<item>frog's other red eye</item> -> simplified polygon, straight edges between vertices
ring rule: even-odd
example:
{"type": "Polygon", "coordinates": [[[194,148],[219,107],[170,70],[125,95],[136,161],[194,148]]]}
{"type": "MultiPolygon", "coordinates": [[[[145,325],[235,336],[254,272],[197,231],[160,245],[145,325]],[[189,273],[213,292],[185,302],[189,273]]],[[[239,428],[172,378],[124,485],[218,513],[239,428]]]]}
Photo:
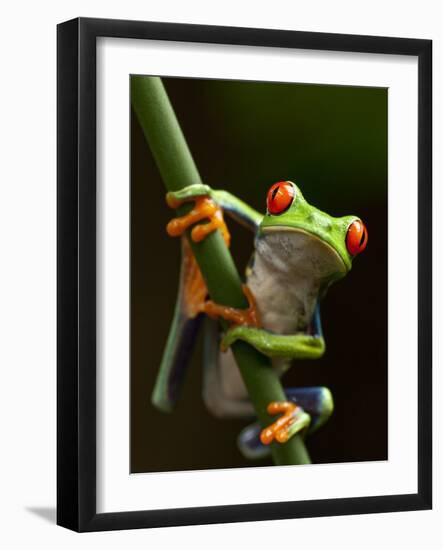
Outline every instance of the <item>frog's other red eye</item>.
{"type": "Polygon", "coordinates": [[[360,253],[363,252],[366,247],[368,239],[368,233],[366,228],[364,224],[361,220],[355,220],[349,227],[347,233],[346,240],[346,244],[348,252],[353,256],[355,256],[360,253]]]}
{"type": "Polygon", "coordinates": [[[270,187],[267,196],[267,209],[270,214],[277,215],[286,211],[291,205],[295,196],[295,190],[293,185],[287,181],[282,181],[276,183],[270,187]]]}

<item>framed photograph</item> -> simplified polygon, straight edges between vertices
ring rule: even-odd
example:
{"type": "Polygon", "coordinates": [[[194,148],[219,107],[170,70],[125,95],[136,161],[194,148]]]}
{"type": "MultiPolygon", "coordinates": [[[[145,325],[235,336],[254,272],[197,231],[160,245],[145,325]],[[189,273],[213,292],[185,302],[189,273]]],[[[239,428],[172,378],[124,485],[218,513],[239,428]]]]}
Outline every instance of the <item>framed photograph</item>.
{"type": "Polygon", "coordinates": [[[432,45],[431,40],[80,18],[58,25],[58,524],[77,531],[90,531],[429,509],[432,505],[432,423],[431,167],[432,45]]]}

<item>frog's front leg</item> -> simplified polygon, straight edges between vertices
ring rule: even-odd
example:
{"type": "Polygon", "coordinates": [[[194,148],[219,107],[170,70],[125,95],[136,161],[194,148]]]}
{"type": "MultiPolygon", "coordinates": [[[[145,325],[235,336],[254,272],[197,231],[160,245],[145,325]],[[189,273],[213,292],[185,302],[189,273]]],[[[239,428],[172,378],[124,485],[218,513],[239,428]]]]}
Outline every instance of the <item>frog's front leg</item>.
{"type": "Polygon", "coordinates": [[[179,191],[167,193],[166,198],[167,204],[172,208],[177,208],[187,202],[194,201],[195,204],[190,212],[182,216],[172,219],[167,226],[167,231],[169,235],[174,237],[181,236],[189,227],[194,226],[191,232],[191,239],[195,242],[200,242],[208,235],[220,228],[225,241],[229,245],[230,237],[229,232],[223,218],[223,212],[221,208],[210,196],[211,190],[209,186],[202,184],[195,184],[187,187],[179,191]],[[197,223],[204,220],[208,223],[197,223]]]}
{"type": "MultiPolygon", "coordinates": [[[[195,201],[195,205],[189,213],[171,220],[167,226],[167,231],[170,236],[181,236],[185,230],[194,225],[190,235],[194,242],[199,242],[215,230],[220,229],[225,240],[229,246],[230,236],[223,217],[223,210],[211,197],[211,188],[203,184],[197,184],[184,188],[180,191],[167,193],[166,198],[168,205],[172,208],[176,208],[186,202],[195,201]],[[207,219],[207,223],[197,223],[207,219]]],[[[243,310],[218,304],[210,300],[206,301],[202,306],[201,311],[205,313],[210,317],[215,319],[222,318],[234,326],[243,325],[258,327],[260,323],[254,297],[248,287],[244,285],[243,290],[250,306],[243,310]]]]}
{"type": "Polygon", "coordinates": [[[251,326],[241,325],[230,327],[221,342],[221,350],[225,350],[229,347],[237,340],[242,340],[248,343],[265,355],[269,357],[277,357],[287,359],[318,359],[325,353],[325,343],[322,335],[314,335],[302,333],[287,335],[279,335],[263,329],[251,326]]]}
{"type": "Polygon", "coordinates": [[[260,327],[260,322],[259,315],[254,297],[251,291],[247,285],[242,285],[243,291],[247,299],[249,304],[247,309],[239,309],[218,304],[210,300],[206,301],[203,306],[203,312],[213,319],[221,318],[228,322],[233,326],[243,326],[260,327]]]}

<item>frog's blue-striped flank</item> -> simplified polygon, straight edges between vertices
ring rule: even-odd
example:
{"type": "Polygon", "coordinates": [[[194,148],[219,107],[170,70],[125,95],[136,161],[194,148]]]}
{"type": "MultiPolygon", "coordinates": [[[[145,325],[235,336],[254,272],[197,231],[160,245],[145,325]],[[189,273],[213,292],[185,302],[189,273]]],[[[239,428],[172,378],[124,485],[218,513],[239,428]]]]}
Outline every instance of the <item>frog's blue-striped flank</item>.
{"type": "MultiPolygon", "coordinates": [[[[200,184],[191,186],[167,195],[168,203],[174,208],[186,201],[194,201],[194,207],[188,215],[170,221],[167,231],[174,236],[182,235],[187,228],[193,226],[191,238],[196,241],[203,240],[210,232],[221,229],[227,243],[230,237],[223,219],[223,211],[255,233],[254,253],[246,271],[244,290],[249,302],[248,310],[237,310],[207,301],[207,290],[188,243],[183,239],[179,294],[172,325],[152,397],[153,403],[162,410],[171,411],[175,404],[199,327],[204,316],[204,400],[209,410],[218,417],[254,417],[254,412],[230,346],[237,340],[245,341],[270,358],[272,366],[281,376],[295,359],[317,359],[325,353],[325,343],[321,326],[319,303],[332,283],[344,277],[351,268],[354,257],[365,249],[367,242],[367,231],[362,221],[354,216],[334,218],[310,205],[294,182],[285,181],[274,184],[268,191],[266,213],[262,215],[228,192],[200,184]],[[216,318],[224,318],[230,326],[223,335],[216,318]]],[[[287,401],[270,403],[267,408],[270,415],[282,415],[272,424],[261,431],[256,421],[239,434],[239,447],[245,456],[251,458],[264,456],[273,440],[283,444],[297,432],[310,433],[324,424],[333,412],[333,399],[330,391],[323,387],[285,389],[287,401]]]]}

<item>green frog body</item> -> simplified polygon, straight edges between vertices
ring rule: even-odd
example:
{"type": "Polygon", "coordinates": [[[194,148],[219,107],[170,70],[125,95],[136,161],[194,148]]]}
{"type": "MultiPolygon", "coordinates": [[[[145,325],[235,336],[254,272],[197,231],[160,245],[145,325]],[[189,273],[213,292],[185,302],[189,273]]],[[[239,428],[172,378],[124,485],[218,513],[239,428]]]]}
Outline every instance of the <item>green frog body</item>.
{"type": "MultiPolygon", "coordinates": [[[[325,344],[321,326],[319,304],[331,284],[342,278],[350,271],[353,259],[365,249],[368,237],[365,225],[357,216],[333,217],[308,204],[295,182],[281,181],[271,186],[267,194],[265,215],[261,214],[230,193],[201,184],[194,185],[168,195],[169,204],[175,207],[183,202],[195,201],[192,213],[169,222],[168,231],[171,235],[182,235],[184,230],[193,225],[192,239],[201,240],[210,232],[221,228],[227,242],[229,238],[223,219],[223,212],[255,232],[254,251],[245,275],[245,289],[250,302],[250,309],[242,316],[240,312],[206,301],[207,292],[188,246],[184,242],[179,294],[173,322],[152,398],[154,404],[162,410],[171,410],[176,400],[200,323],[204,320],[204,400],[209,410],[218,417],[254,417],[254,412],[230,346],[237,340],[243,340],[270,358],[272,366],[281,376],[289,367],[294,359],[317,359],[325,353],[325,344]],[[209,317],[223,317],[230,327],[222,334],[219,324],[209,317]]],[[[256,422],[244,429],[239,436],[239,447],[245,456],[252,458],[264,456],[269,450],[268,444],[275,439],[282,443],[298,432],[312,432],[323,424],[334,410],[331,392],[326,387],[286,388],[287,402],[270,404],[276,413],[282,413],[287,422],[279,421],[262,432],[256,422]]]]}

